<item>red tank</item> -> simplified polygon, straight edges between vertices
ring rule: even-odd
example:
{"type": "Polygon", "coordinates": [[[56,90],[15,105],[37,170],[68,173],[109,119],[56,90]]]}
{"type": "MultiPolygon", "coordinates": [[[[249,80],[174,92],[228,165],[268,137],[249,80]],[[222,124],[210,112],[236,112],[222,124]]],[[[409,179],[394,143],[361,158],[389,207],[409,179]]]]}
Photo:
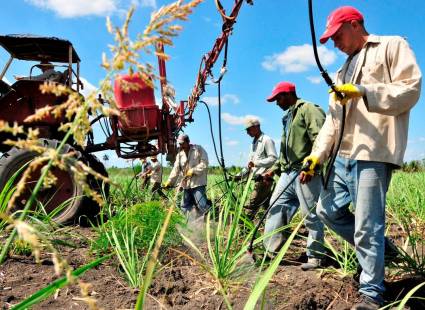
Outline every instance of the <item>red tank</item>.
{"type": "Polygon", "coordinates": [[[154,89],[145,83],[139,75],[135,74],[136,75],[123,75],[118,79],[115,80],[114,87],[114,91],[117,107],[121,113],[119,124],[120,129],[126,134],[136,134],[148,131],[155,131],[158,129],[160,117],[160,111],[157,105],[155,104],[154,89]],[[138,87],[138,89],[132,89],[128,91],[124,91],[122,84],[121,79],[138,87]]]}

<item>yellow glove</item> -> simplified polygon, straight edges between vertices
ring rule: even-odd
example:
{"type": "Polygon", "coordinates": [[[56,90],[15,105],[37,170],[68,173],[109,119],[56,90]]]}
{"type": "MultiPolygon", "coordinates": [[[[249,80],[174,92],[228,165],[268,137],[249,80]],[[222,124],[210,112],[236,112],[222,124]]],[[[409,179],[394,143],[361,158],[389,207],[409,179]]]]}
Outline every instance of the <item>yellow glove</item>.
{"type": "Polygon", "coordinates": [[[167,180],[163,185],[163,188],[169,188],[171,184],[170,185],[170,181],[167,180]]]}
{"type": "Polygon", "coordinates": [[[188,177],[192,177],[193,173],[193,169],[191,168],[192,169],[188,169],[188,171],[187,171],[185,176],[188,177]]]}
{"type": "Polygon", "coordinates": [[[345,84],[339,85],[334,86],[335,90],[343,94],[344,98],[343,99],[339,99],[333,89],[330,89],[329,92],[333,94],[333,99],[335,102],[339,101],[341,105],[345,105],[348,101],[350,99],[361,97],[364,95],[364,88],[358,85],[347,83],[345,84]]]}
{"type": "Polygon", "coordinates": [[[149,177],[151,177],[153,173],[154,172],[151,172],[146,175],[149,177]]]}
{"type": "Polygon", "coordinates": [[[309,163],[309,169],[306,171],[304,171],[305,174],[313,176],[315,172],[315,168],[321,163],[319,163],[319,159],[317,156],[313,155],[308,155],[310,156],[305,157],[303,161],[303,166],[309,163]]]}

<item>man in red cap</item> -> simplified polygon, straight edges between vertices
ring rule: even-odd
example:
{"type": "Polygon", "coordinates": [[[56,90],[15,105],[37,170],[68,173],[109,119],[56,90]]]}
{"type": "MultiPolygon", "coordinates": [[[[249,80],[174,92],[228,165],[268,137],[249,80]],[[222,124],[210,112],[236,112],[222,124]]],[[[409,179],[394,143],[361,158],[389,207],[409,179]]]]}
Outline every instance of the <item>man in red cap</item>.
{"type": "Polygon", "coordinates": [[[341,131],[342,106],[346,105],[346,121],[341,144],[334,165],[331,169],[329,186],[321,194],[316,212],[324,223],[353,245],[361,268],[360,285],[361,301],[351,309],[377,309],[383,304],[384,280],[384,257],[394,253],[394,245],[391,253],[391,243],[384,237],[385,229],[385,200],[393,169],[401,166],[407,142],[408,125],[410,109],[416,104],[420,95],[421,81],[421,73],[413,53],[405,39],[397,36],[382,36],[370,35],[365,29],[363,15],[353,7],[345,6],[337,9],[329,15],[326,29],[319,41],[324,44],[330,37],[337,48],[348,55],[347,61],[337,73],[335,89],[343,94],[343,99],[339,99],[335,94],[331,93],[326,121],[317,138],[311,155],[304,159],[312,162],[311,169],[327,160],[335,146],[341,131]],[[355,208],[354,213],[349,210],[350,203],[355,208]]]}
{"type": "MultiPolygon", "coordinates": [[[[312,180],[307,184],[302,184],[304,175],[291,184],[287,190],[283,191],[290,181],[301,167],[304,157],[310,153],[316,137],[325,119],[325,114],[320,107],[297,97],[295,85],[288,82],[280,82],[274,88],[271,95],[267,98],[268,102],[275,102],[282,110],[287,111],[282,120],[283,124],[283,131],[281,143],[279,160],[267,171],[263,175],[264,179],[269,179],[275,174],[281,174],[270,200],[273,205],[268,213],[265,225],[265,235],[269,234],[281,227],[289,224],[299,207],[303,216],[306,216],[305,224],[309,232],[307,243],[307,250],[308,262],[300,266],[304,271],[321,267],[324,250],[324,236],[323,225],[316,214],[315,208],[321,189],[321,183],[320,176],[312,174],[312,180]]],[[[265,249],[272,254],[278,252],[286,240],[285,233],[279,232],[264,239],[265,249]]]]}

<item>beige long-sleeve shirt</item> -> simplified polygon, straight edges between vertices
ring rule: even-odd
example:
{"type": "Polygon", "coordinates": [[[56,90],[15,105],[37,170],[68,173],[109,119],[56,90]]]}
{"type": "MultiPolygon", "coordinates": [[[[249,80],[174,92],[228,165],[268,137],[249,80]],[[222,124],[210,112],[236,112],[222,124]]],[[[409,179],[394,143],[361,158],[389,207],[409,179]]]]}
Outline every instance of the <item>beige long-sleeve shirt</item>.
{"type": "MultiPolygon", "coordinates": [[[[406,40],[397,36],[381,36],[369,35],[367,42],[360,52],[355,69],[350,82],[364,87],[366,93],[363,97],[352,99],[347,104],[345,127],[341,144],[338,155],[343,157],[352,159],[384,162],[401,166],[407,143],[408,130],[410,109],[416,104],[420,95],[422,76],[415,57],[406,40]]],[[[319,157],[322,163],[328,158],[339,136],[341,125],[342,105],[333,101],[333,96],[330,96],[329,108],[324,125],[319,133],[313,148],[312,154],[319,157]]],[[[348,66],[347,62],[337,73],[336,84],[343,84],[342,79],[348,66]]]]}
{"type": "Polygon", "coordinates": [[[168,180],[170,184],[174,184],[179,176],[184,177],[188,170],[191,169],[193,170],[193,175],[183,180],[182,185],[183,189],[189,188],[193,188],[206,185],[207,183],[208,157],[206,151],[200,146],[191,144],[189,150],[188,155],[182,150],[177,154],[176,159],[168,180]]]}
{"type": "MultiPolygon", "coordinates": [[[[248,162],[253,162],[254,166],[253,170],[255,175],[259,175],[265,172],[269,168],[273,166],[277,159],[277,153],[275,147],[274,141],[268,136],[262,133],[258,139],[253,141],[250,147],[250,152],[248,156],[248,162]]],[[[245,177],[249,172],[248,168],[244,168],[240,175],[245,177]]]]}
{"type": "Polygon", "coordinates": [[[162,181],[162,168],[161,163],[157,161],[155,162],[152,161],[151,168],[151,175],[150,179],[151,183],[161,183],[162,181]]]}

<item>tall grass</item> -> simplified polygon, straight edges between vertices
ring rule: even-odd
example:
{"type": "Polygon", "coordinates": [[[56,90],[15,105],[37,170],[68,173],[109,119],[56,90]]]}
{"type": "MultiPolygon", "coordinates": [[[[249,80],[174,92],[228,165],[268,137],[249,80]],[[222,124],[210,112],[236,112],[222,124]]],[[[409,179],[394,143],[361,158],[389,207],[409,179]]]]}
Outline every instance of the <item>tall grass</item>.
{"type": "Polygon", "coordinates": [[[138,248],[136,244],[136,234],[144,233],[136,227],[132,227],[129,223],[126,215],[124,227],[117,228],[114,223],[111,224],[109,231],[106,231],[106,236],[119,262],[121,267],[124,271],[127,280],[131,287],[136,288],[142,286],[146,263],[155,240],[156,234],[152,238],[148,248],[146,249],[143,257],[141,257],[141,249],[138,248]]]}
{"type": "MultiPolygon", "coordinates": [[[[219,288],[226,292],[228,282],[231,278],[241,274],[243,270],[238,262],[248,249],[251,234],[247,233],[241,228],[245,219],[243,219],[242,210],[245,203],[249,188],[249,183],[244,187],[242,193],[235,202],[232,196],[232,192],[235,192],[236,187],[236,183],[231,182],[229,190],[225,193],[220,206],[213,205],[212,211],[208,214],[207,220],[205,224],[198,224],[195,228],[200,235],[204,229],[206,238],[205,240],[208,250],[208,256],[202,254],[198,244],[194,242],[184,232],[182,235],[184,239],[196,252],[202,260],[202,265],[218,281],[219,288]]],[[[192,234],[189,230],[188,234],[192,234]]]]}
{"type": "Polygon", "coordinates": [[[390,188],[388,192],[387,205],[387,209],[391,221],[395,222],[402,230],[400,238],[403,243],[401,250],[402,256],[401,262],[397,264],[403,273],[415,274],[425,276],[425,190],[425,172],[407,173],[398,172],[394,174],[390,188]]]}
{"type": "Polygon", "coordinates": [[[331,230],[327,229],[327,237],[325,237],[325,243],[331,254],[327,257],[335,262],[338,268],[333,268],[329,269],[339,273],[342,277],[355,273],[357,269],[358,264],[355,251],[352,245],[339,236],[331,230]],[[337,240],[337,245],[334,244],[333,240],[337,240]]]}

